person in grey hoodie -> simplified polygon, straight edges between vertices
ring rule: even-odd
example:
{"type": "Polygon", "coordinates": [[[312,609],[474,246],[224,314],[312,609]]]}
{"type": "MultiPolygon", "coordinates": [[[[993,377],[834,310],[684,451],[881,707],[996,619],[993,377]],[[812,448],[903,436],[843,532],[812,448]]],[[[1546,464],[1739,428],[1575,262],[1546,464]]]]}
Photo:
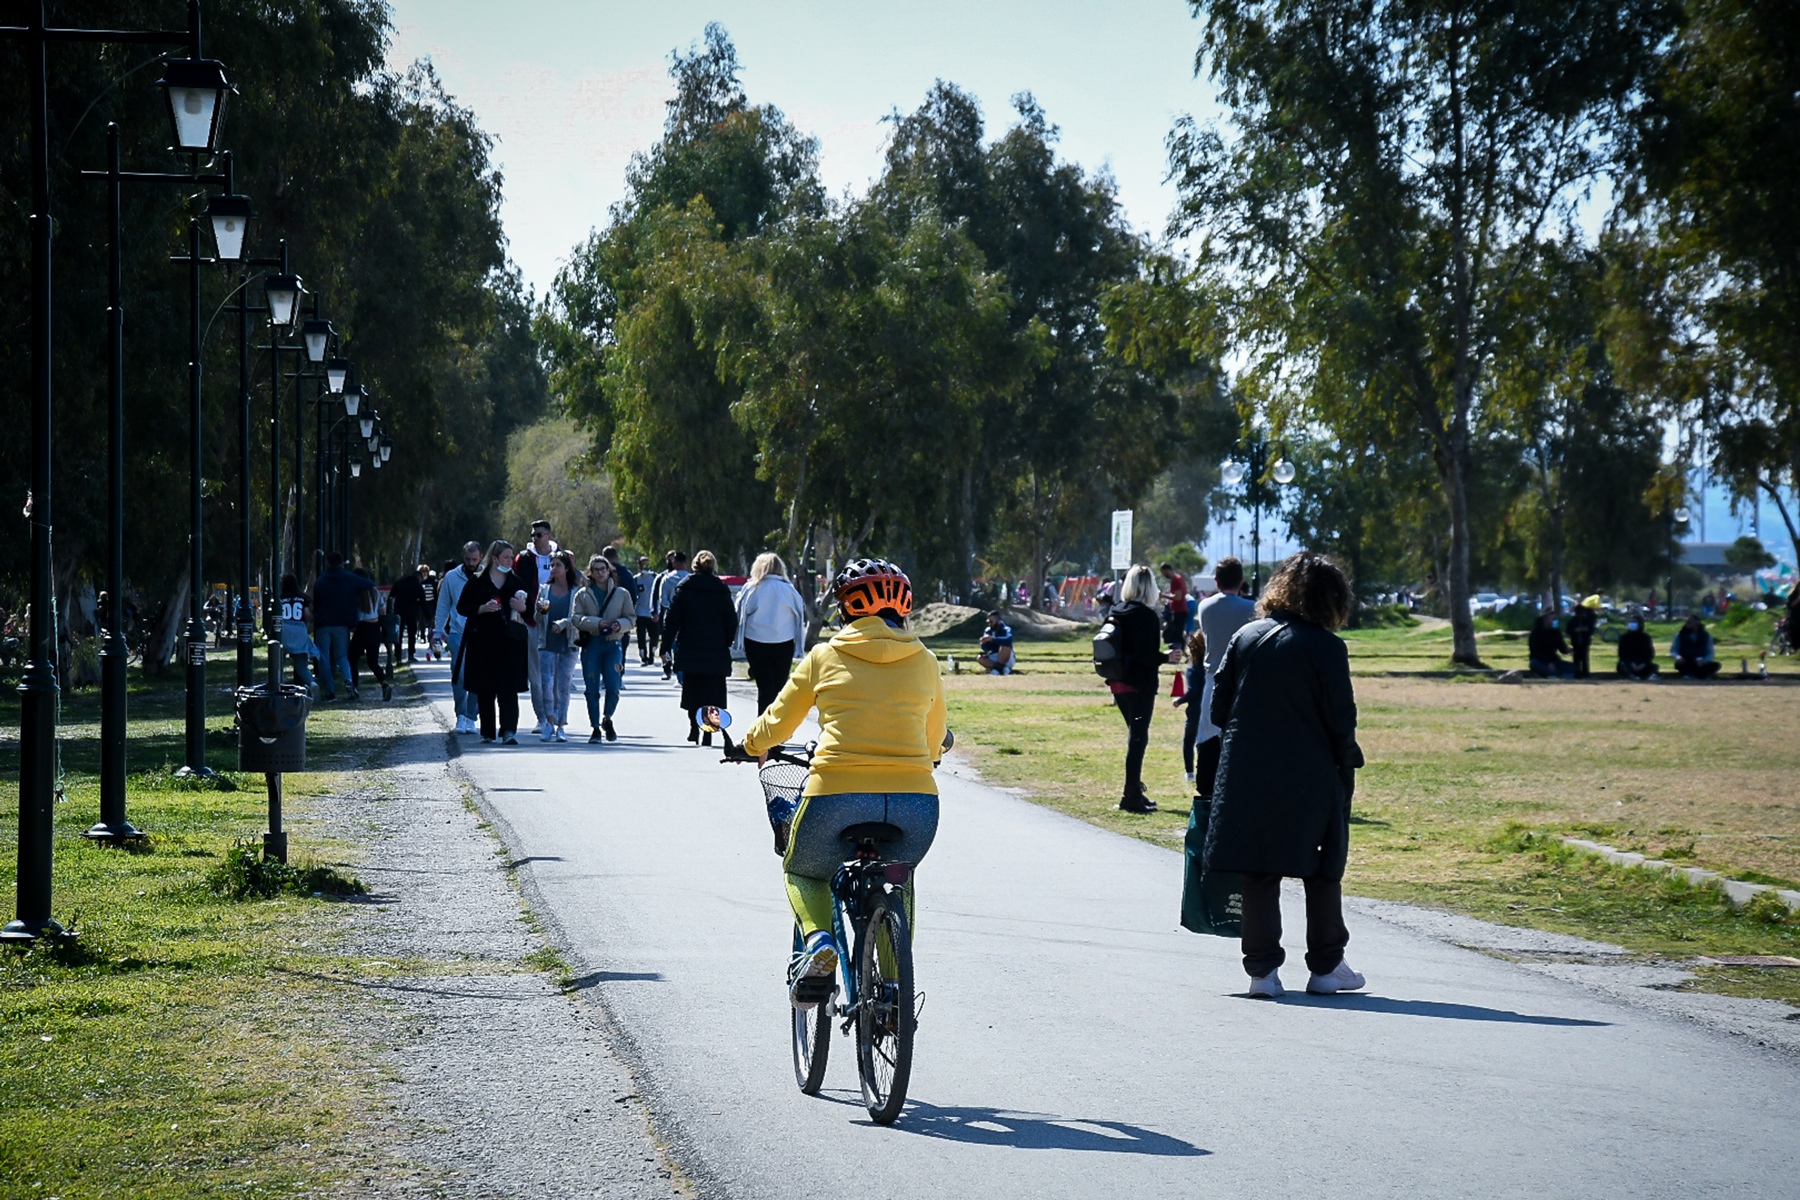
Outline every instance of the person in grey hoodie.
{"type": "Polygon", "coordinates": [[[479,573],[484,550],[479,542],[469,541],[463,546],[463,565],[446,571],[439,583],[436,606],[435,624],[444,639],[452,670],[451,676],[453,707],[456,718],[455,733],[471,734],[477,731],[476,697],[465,689],[461,648],[466,621],[457,608],[458,602],[470,579],[479,573]]]}

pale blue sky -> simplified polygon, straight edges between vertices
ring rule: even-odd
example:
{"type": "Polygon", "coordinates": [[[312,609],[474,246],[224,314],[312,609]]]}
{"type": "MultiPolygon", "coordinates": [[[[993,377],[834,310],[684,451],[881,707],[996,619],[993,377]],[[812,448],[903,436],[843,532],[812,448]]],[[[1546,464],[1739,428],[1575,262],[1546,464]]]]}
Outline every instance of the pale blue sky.
{"type": "Polygon", "coordinates": [[[627,159],[661,134],[670,50],[696,42],[709,20],[722,22],[738,47],[746,90],[752,101],[774,103],[802,130],[819,138],[822,176],[833,195],[863,190],[879,169],[885,114],[916,108],[935,78],[953,81],[979,98],[993,134],[1010,122],[1012,94],[1030,90],[1062,132],[1061,152],[1091,170],[1110,168],[1129,218],[1139,230],[1160,233],[1174,197],[1164,183],[1164,138],[1179,112],[1213,113],[1211,88],[1191,74],[1199,30],[1184,0],[923,0],[880,6],[818,2],[519,0],[503,5],[473,0],[394,0],[393,65],[431,57],[447,87],[499,141],[494,153],[506,176],[503,216],[513,255],[533,289],[542,292],[573,245],[605,220],[608,206],[621,196],[627,159]]]}

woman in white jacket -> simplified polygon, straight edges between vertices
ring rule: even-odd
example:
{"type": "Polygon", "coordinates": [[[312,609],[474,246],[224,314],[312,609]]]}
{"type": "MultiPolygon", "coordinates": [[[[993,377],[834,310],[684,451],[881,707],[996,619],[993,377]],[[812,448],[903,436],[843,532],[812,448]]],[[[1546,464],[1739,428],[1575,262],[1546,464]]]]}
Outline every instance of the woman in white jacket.
{"type": "Polygon", "coordinates": [[[753,563],[749,580],[738,596],[738,648],[746,660],[751,678],[756,682],[758,694],[757,714],[768,708],[789,678],[793,662],[802,655],[808,623],[807,609],[797,589],[787,580],[783,561],[774,553],[762,553],[753,563]]]}

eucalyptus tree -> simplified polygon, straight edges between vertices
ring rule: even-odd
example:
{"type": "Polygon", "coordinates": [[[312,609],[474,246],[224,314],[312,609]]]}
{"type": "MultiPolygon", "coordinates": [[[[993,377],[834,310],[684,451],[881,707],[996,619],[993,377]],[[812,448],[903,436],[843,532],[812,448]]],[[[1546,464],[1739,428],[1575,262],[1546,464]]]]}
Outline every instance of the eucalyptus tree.
{"type": "Polygon", "coordinates": [[[1172,169],[1181,193],[1171,232],[1194,238],[1201,282],[1216,297],[1244,366],[1237,384],[1252,403],[1292,422],[1319,421],[1356,444],[1425,449],[1433,461],[1450,528],[1445,577],[1456,662],[1479,662],[1469,605],[1475,459],[1498,341],[1521,312],[1517,282],[1536,257],[1539,238],[1571,227],[1593,181],[1606,169],[1671,12],[1661,0],[1189,0],[1203,27],[1195,70],[1213,75],[1231,112],[1226,132],[1183,119],[1170,135],[1172,169]]]}

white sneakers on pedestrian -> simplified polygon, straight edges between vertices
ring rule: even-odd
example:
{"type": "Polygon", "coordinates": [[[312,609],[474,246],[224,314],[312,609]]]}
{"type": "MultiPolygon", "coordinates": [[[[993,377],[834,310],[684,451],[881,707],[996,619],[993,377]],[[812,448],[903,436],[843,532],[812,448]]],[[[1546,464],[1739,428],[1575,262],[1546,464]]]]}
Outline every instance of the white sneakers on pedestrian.
{"type": "Polygon", "coordinates": [[[465,716],[458,716],[454,732],[458,734],[472,734],[478,732],[478,727],[475,721],[465,716]]]}
{"type": "Polygon", "coordinates": [[[1278,977],[1278,971],[1271,970],[1267,975],[1251,979],[1247,994],[1254,998],[1278,998],[1286,993],[1278,977]]]}
{"type": "Polygon", "coordinates": [[[554,741],[561,743],[566,743],[569,741],[565,728],[561,726],[557,726],[554,731],[554,741]]]}
{"type": "Polygon", "coordinates": [[[1326,995],[1358,990],[1364,987],[1366,983],[1365,977],[1351,968],[1345,959],[1339,963],[1332,972],[1325,974],[1311,974],[1306,989],[1308,993],[1326,995]]]}

